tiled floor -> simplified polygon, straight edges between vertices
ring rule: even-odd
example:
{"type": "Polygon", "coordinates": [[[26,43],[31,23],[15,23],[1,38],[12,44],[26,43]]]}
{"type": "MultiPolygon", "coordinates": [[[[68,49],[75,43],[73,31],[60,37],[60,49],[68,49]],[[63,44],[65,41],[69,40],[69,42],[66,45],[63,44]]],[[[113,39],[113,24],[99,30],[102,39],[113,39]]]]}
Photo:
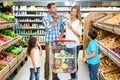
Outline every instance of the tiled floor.
{"type": "MultiPolygon", "coordinates": [[[[83,53],[82,55],[82,51],[80,51],[78,62],[79,61],[78,77],[78,80],[89,80],[89,75],[87,65],[81,61],[83,53]]],[[[18,72],[18,73],[14,78],[13,80],[29,80],[29,57],[28,60],[24,65],[22,68],[21,66],[21,68],[18,72]]],[[[40,80],[44,80],[44,73],[43,75],[44,71],[44,64],[45,60],[44,62],[45,55],[45,51],[43,51],[43,55],[41,56],[41,60],[42,66],[40,72],[40,80]]],[[[70,77],[70,75],[68,74],[58,74],[59,79],[62,80],[68,80],[70,77]]]]}

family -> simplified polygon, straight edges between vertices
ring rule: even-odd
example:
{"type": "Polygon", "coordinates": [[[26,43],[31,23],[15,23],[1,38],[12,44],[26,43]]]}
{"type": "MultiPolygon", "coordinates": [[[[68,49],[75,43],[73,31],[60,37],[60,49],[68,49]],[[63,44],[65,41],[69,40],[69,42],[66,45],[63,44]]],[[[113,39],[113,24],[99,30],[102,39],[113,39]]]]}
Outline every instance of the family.
{"type": "MultiPolygon", "coordinates": [[[[46,41],[45,48],[46,52],[45,63],[45,73],[44,71],[45,80],[49,80],[49,66],[50,66],[49,62],[50,58],[49,56],[50,54],[49,49],[50,45],[48,44],[57,45],[59,45],[51,42],[54,40],[56,40],[63,39],[64,33],[65,31],[65,39],[72,40],[74,40],[76,42],[73,46],[69,46],[68,49],[71,49],[72,47],[76,47],[77,50],[76,55],[77,55],[76,58],[77,60],[80,48],[80,38],[82,34],[82,18],[80,12],[80,7],[77,5],[76,5],[72,7],[70,12],[70,16],[68,17],[65,15],[57,12],[57,8],[55,3],[51,2],[53,3],[48,3],[47,7],[48,11],[48,12],[47,16],[43,17],[42,20],[43,23],[45,27],[46,32],[45,37],[45,43],[46,41]],[[66,19],[67,18],[66,24],[68,25],[65,28],[64,26],[63,19],[66,19]]],[[[85,56],[82,61],[85,62],[87,61],[88,65],[89,71],[90,80],[98,80],[98,74],[97,76],[98,71],[98,67],[99,67],[100,60],[98,56],[98,44],[95,39],[96,39],[97,35],[97,32],[92,29],[90,29],[88,33],[88,35],[90,39],[90,41],[88,45],[88,56],[85,56]]],[[[35,37],[31,37],[28,42],[28,45],[27,52],[31,59],[30,68],[30,76],[29,80],[34,80],[34,76],[35,78],[35,80],[42,80],[39,78],[40,68],[41,66],[40,61],[40,57],[42,54],[42,50],[41,46],[39,42],[35,37]]],[[[71,78],[70,80],[77,80],[77,70],[76,72],[70,74],[71,78]]],[[[53,80],[59,80],[56,73],[52,73],[53,77],[53,80]]],[[[77,69],[78,71],[78,62],[77,64],[77,69]]]]}

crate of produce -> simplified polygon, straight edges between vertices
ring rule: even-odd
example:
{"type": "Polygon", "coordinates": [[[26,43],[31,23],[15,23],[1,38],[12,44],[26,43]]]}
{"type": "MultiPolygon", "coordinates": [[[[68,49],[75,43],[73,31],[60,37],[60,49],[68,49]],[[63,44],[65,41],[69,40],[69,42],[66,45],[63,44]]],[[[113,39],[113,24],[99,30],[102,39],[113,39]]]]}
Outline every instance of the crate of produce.
{"type": "Polygon", "coordinates": [[[114,55],[114,58],[115,56],[117,60],[118,58],[120,62],[120,47],[115,47],[117,48],[109,49],[108,48],[108,53],[112,55],[114,55]]]}
{"type": "Polygon", "coordinates": [[[99,42],[98,42],[100,50],[107,56],[108,54],[108,50],[104,45],[99,42]]]}
{"type": "Polygon", "coordinates": [[[58,44],[56,43],[60,44],[56,46],[52,45],[51,44],[50,50],[50,54],[51,54],[50,58],[51,60],[50,61],[52,69],[53,72],[56,73],[74,73],[76,70],[76,48],[74,47],[70,48],[69,49],[67,45],[69,45],[67,44],[71,45],[75,43],[71,41],[73,40],[62,40],[58,41],[60,40],[55,40],[54,44],[55,43],[58,44]]]}
{"type": "Polygon", "coordinates": [[[18,61],[22,60],[22,59],[24,56],[25,51],[23,51],[17,56],[18,60],[18,61]]]}
{"type": "Polygon", "coordinates": [[[104,80],[120,80],[120,68],[119,70],[115,70],[108,73],[104,74],[106,79],[104,80]]]}
{"type": "Polygon", "coordinates": [[[109,49],[108,51],[108,55],[110,59],[112,59],[120,68],[120,55],[116,53],[109,49]]]}
{"type": "Polygon", "coordinates": [[[10,72],[9,65],[6,65],[0,64],[0,70],[1,68],[0,73],[0,80],[4,80],[4,77],[8,75],[9,75],[9,70],[10,72]]]}
{"type": "Polygon", "coordinates": [[[114,64],[111,59],[107,58],[109,57],[104,56],[103,58],[102,56],[100,63],[99,68],[101,72],[106,72],[106,69],[107,71],[110,67],[114,66],[114,64]]]}
{"type": "Polygon", "coordinates": [[[100,72],[99,75],[99,80],[106,80],[106,78],[102,72],[100,72]]]}
{"type": "Polygon", "coordinates": [[[115,27],[114,25],[114,33],[118,35],[120,35],[120,25],[116,25],[115,27]]]}
{"type": "Polygon", "coordinates": [[[110,32],[113,32],[113,28],[114,26],[110,24],[107,24],[102,22],[98,22],[97,25],[97,27],[110,32]]]}
{"type": "Polygon", "coordinates": [[[17,63],[17,56],[9,63],[10,71],[13,67],[14,69],[14,67],[17,63]]]}
{"type": "Polygon", "coordinates": [[[94,26],[98,28],[103,29],[103,27],[104,25],[100,23],[97,23],[97,22],[93,24],[94,26]]]}

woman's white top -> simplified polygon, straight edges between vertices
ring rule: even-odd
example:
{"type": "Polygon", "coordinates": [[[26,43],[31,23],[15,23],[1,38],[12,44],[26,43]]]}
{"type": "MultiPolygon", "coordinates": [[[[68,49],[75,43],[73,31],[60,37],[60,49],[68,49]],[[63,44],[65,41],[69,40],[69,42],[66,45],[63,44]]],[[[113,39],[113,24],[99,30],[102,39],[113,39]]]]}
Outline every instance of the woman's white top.
{"type": "MultiPolygon", "coordinates": [[[[36,67],[40,67],[41,66],[40,57],[40,52],[38,48],[33,48],[34,52],[34,56],[36,67]]],[[[30,59],[30,68],[34,68],[32,61],[32,59],[30,59]]]]}
{"type": "MultiPolygon", "coordinates": [[[[66,35],[65,39],[72,40],[76,41],[74,42],[76,43],[70,44],[66,44],[66,46],[70,48],[80,45],[80,41],[78,37],[72,32],[68,25],[66,25],[66,33],[65,37],[66,35]]],[[[66,24],[70,24],[69,23],[73,26],[71,27],[74,28],[81,36],[82,34],[82,26],[79,20],[80,19],[78,19],[71,23],[71,21],[69,17],[68,20],[67,19],[66,24]]]]}

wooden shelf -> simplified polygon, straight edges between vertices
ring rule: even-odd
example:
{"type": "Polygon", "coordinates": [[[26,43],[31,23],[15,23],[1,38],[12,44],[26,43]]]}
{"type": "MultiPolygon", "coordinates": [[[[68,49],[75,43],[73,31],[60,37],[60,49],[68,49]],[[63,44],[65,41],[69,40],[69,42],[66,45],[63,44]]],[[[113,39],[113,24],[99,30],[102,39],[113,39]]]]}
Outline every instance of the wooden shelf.
{"type": "Polygon", "coordinates": [[[108,31],[117,35],[120,35],[120,25],[114,25],[102,23],[96,22],[94,22],[93,25],[95,27],[108,31]]]}
{"type": "MultiPolygon", "coordinates": [[[[85,18],[84,23],[84,51],[86,49],[89,42],[89,38],[87,36],[88,33],[90,28],[95,28],[95,27],[99,29],[101,29],[105,31],[111,32],[113,34],[119,35],[120,37],[120,25],[114,25],[101,22],[98,22],[97,19],[99,20],[101,16],[104,16],[102,15],[106,13],[104,12],[100,12],[102,11],[95,13],[91,13],[85,18]]],[[[103,44],[98,41],[96,42],[98,42],[101,53],[106,56],[110,59],[111,59],[113,63],[114,63],[118,66],[120,67],[120,56],[115,53],[105,46],[103,45],[105,44],[103,44]]],[[[100,80],[106,80],[106,78],[104,74],[100,71],[99,72],[100,80]]],[[[114,11],[109,11],[112,12],[114,11]]],[[[120,12],[119,10],[118,12],[120,12]]]]}
{"type": "Polygon", "coordinates": [[[18,25],[18,23],[10,22],[6,23],[0,23],[0,29],[3,29],[10,28],[14,27],[18,25]]]}
{"type": "Polygon", "coordinates": [[[4,80],[5,76],[9,75],[9,69],[10,71],[9,66],[10,65],[6,65],[0,72],[0,80],[4,80]]]}
{"type": "Polygon", "coordinates": [[[109,49],[107,48],[99,42],[98,42],[100,49],[102,52],[104,54],[108,57],[115,63],[120,67],[120,56],[115,53],[109,49]]]}
{"type": "Polygon", "coordinates": [[[106,80],[105,76],[104,75],[101,71],[102,70],[98,69],[99,76],[99,80],[106,80]]]}
{"type": "Polygon", "coordinates": [[[1,45],[0,46],[0,51],[5,49],[9,47],[11,44],[14,44],[19,40],[23,38],[21,36],[17,36],[17,37],[6,42],[5,44],[1,45]]]}
{"type": "Polygon", "coordinates": [[[27,55],[25,55],[25,50],[22,51],[20,54],[20,55],[18,55],[13,60],[12,62],[10,62],[7,66],[5,66],[5,69],[1,70],[4,71],[5,74],[5,71],[10,71],[6,75],[4,75],[0,72],[1,75],[3,75],[3,78],[2,79],[0,78],[1,80],[4,79],[4,80],[7,80],[10,77],[11,74],[13,74],[13,72],[18,68],[19,65],[21,64],[21,62],[25,60],[25,58],[27,55]],[[21,56],[21,58],[18,57],[21,56]],[[11,65],[13,65],[11,66],[11,65]],[[8,69],[6,70],[6,69],[8,69]],[[22,55],[22,56],[21,55],[22,55]],[[6,68],[7,67],[7,68],[6,68]]]}

